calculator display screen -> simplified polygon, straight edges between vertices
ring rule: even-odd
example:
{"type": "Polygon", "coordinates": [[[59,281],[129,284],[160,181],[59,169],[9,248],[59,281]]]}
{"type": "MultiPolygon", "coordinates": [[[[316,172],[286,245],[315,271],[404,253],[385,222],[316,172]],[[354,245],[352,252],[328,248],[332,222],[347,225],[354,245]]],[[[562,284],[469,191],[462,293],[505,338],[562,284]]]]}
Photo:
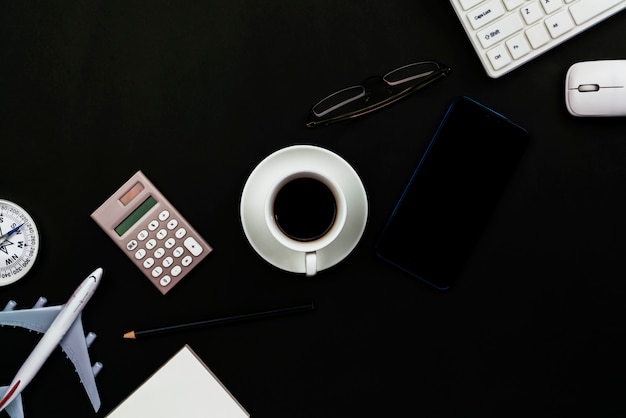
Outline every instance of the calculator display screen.
{"type": "Polygon", "coordinates": [[[155,206],[157,202],[155,198],[150,196],[140,205],[116,227],[114,229],[116,233],[120,236],[122,236],[140,220],[151,208],[155,206]]]}

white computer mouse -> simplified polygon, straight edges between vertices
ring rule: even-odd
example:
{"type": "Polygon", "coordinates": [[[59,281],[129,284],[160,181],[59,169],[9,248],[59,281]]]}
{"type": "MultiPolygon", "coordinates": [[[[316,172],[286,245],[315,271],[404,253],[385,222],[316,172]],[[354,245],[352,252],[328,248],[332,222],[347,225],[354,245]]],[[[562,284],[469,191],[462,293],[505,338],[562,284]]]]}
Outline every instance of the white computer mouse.
{"type": "Polygon", "coordinates": [[[575,116],[609,117],[616,116],[626,116],[626,60],[598,60],[578,62],[572,65],[567,72],[565,84],[565,101],[569,113],[575,116]]]}

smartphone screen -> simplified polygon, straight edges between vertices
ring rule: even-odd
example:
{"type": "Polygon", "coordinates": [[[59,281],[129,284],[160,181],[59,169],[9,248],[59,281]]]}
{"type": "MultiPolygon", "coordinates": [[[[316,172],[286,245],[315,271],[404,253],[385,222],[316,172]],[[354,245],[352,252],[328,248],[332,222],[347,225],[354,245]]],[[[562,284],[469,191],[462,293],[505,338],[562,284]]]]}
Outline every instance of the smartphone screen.
{"type": "Polygon", "coordinates": [[[485,227],[520,159],[528,142],[528,131],[503,116],[470,98],[462,96],[453,101],[418,164],[384,228],[376,246],[376,254],[382,259],[441,290],[448,289],[459,274],[481,232],[485,227]]]}

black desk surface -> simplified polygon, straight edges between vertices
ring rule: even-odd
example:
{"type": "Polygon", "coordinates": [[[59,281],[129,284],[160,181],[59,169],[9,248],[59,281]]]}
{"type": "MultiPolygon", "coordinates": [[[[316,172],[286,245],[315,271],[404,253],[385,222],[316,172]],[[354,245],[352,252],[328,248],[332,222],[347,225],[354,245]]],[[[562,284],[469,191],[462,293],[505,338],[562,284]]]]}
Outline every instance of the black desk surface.
{"type": "MultiPolygon", "coordinates": [[[[486,75],[447,1],[431,2],[427,8],[415,1],[392,0],[368,2],[184,1],[169,2],[2,2],[0,9],[0,197],[21,204],[35,217],[42,236],[42,249],[34,269],[24,279],[0,289],[0,303],[13,299],[26,308],[43,294],[51,304],[63,304],[82,279],[98,265],[105,269],[104,281],[82,315],[86,330],[99,334],[89,353],[105,365],[97,380],[104,405],[95,415],[70,364],[58,349],[23,394],[26,416],[104,416],[187,342],[198,353],[253,417],[453,416],[565,416],[572,412],[594,412],[594,416],[624,416],[624,332],[626,201],[626,119],[586,119],[570,117],[564,105],[564,74],[577,61],[626,57],[626,13],[614,17],[496,81],[486,75]],[[449,103],[456,95],[468,95],[502,113],[528,129],[533,139],[506,198],[453,289],[441,293],[379,261],[373,254],[374,241],[449,103]],[[284,272],[264,262],[246,241],[239,218],[239,198],[248,175],[260,160],[278,148],[297,143],[317,144],[335,151],[353,165],[363,180],[370,202],[368,223],[360,244],[345,261],[311,279],[284,272]],[[162,296],[88,216],[137,169],[142,169],[216,250],[168,295],[162,296]],[[309,130],[303,125],[309,107],[325,94],[398,66],[423,59],[438,59],[454,69],[447,79],[385,110],[355,122],[309,130]],[[310,301],[318,307],[313,313],[132,341],[121,339],[126,331],[310,301]]],[[[39,337],[20,330],[1,328],[0,383],[7,385],[39,337]]],[[[467,126],[468,131],[480,136],[480,126],[467,126]]]]}

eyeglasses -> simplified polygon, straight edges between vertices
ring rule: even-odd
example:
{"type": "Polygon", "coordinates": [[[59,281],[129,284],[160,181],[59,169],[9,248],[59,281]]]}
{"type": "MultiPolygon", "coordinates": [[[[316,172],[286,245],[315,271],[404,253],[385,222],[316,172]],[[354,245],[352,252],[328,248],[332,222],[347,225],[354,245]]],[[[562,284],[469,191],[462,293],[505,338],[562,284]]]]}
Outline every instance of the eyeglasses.
{"type": "Polygon", "coordinates": [[[436,81],[447,75],[451,69],[444,64],[434,61],[424,61],[403,66],[392,71],[383,76],[378,75],[370,77],[360,84],[340,90],[326,97],[313,106],[310,111],[306,127],[312,127],[330,124],[362,116],[387,106],[436,81]]]}

